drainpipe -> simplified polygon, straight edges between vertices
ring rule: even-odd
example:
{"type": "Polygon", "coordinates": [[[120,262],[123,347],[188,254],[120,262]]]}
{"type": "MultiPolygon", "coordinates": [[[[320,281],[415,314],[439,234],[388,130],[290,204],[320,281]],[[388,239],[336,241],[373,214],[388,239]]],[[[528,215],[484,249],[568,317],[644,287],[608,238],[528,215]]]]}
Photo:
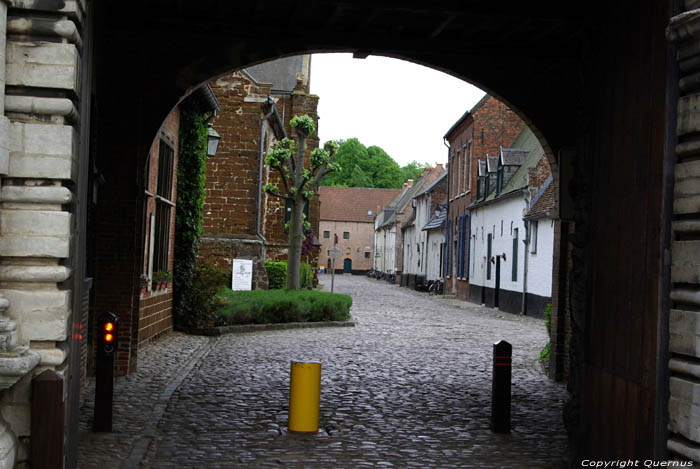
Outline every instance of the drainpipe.
{"type": "MultiPolygon", "coordinates": [[[[529,248],[530,237],[529,228],[529,221],[523,219],[525,227],[525,235],[523,241],[525,247],[524,260],[524,265],[523,284],[521,304],[521,314],[526,316],[526,305],[527,283],[528,266],[529,248]]],[[[526,206],[529,211],[529,203],[528,199],[529,191],[525,190],[523,194],[526,202],[526,206]]]]}
{"type": "Polygon", "coordinates": [[[264,115],[261,121],[261,127],[259,147],[259,169],[258,180],[257,203],[256,230],[257,235],[265,246],[267,242],[264,236],[260,230],[261,215],[262,193],[263,172],[264,156],[265,122],[274,115],[277,122],[281,129],[282,129],[283,137],[287,136],[276,109],[273,98],[268,97],[267,105],[270,105],[270,111],[264,115]]]}
{"type": "MultiPolygon", "coordinates": [[[[447,229],[449,225],[450,215],[450,200],[451,178],[450,151],[450,147],[445,138],[443,136],[443,143],[448,150],[448,157],[446,166],[448,174],[447,175],[447,202],[446,207],[445,230],[445,244],[444,261],[447,265],[451,264],[447,254],[451,252],[450,249],[449,243],[447,242],[450,238],[447,233],[447,229]]],[[[443,280],[443,296],[445,293],[445,288],[447,281],[447,270],[444,263],[443,266],[442,272],[441,272],[443,280]]]]}

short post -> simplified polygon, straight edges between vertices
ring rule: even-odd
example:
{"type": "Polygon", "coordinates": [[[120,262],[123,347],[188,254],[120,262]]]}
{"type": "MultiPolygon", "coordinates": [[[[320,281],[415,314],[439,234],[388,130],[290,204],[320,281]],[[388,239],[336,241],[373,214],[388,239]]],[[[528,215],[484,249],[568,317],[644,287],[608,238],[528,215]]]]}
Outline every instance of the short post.
{"type": "Polygon", "coordinates": [[[114,372],[114,358],[116,353],[118,341],[118,318],[113,313],[105,312],[100,317],[97,324],[97,351],[96,370],[95,399],[93,431],[98,432],[112,432],[112,415],[114,372]]]}
{"type": "Polygon", "coordinates": [[[32,467],[59,468],[63,467],[64,459],[65,404],[63,397],[64,378],[51,370],[46,370],[32,379],[31,436],[32,440],[31,449],[32,467]]]}
{"type": "Polygon", "coordinates": [[[311,433],[317,432],[319,427],[320,399],[321,367],[321,362],[312,362],[292,361],[291,363],[288,429],[292,432],[311,433]]]}
{"type": "Polygon", "coordinates": [[[508,342],[502,340],[493,344],[493,369],[492,392],[492,404],[491,427],[492,431],[496,433],[509,433],[511,420],[511,381],[512,347],[508,342]]]}

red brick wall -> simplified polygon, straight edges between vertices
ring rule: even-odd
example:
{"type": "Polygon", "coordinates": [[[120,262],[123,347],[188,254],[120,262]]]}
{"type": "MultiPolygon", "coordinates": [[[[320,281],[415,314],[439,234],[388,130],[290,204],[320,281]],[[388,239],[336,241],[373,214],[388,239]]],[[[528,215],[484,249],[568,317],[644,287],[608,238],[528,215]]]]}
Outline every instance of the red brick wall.
{"type": "MultiPolygon", "coordinates": [[[[270,94],[270,86],[257,84],[244,73],[237,72],[210,83],[221,106],[218,116],[214,121],[214,128],[222,136],[216,156],[207,158],[207,176],[203,226],[204,231],[199,258],[209,257],[218,265],[229,267],[234,256],[240,255],[248,257],[257,255],[241,244],[240,240],[258,240],[256,232],[257,196],[261,185],[278,182],[277,173],[265,165],[263,169],[263,182],[259,184],[258,177],[260,150],[259,142],[265,101],[270,94]]],[[[267,259],[276,260],[286,259],[287,235],[284,231],[284,200],[263,193],[260,230],[267,241],[265,253],[267,259]]],[[[288,122],[293,115],[309,114],[318,123],[317,106],[319,98],[299,89],[288,95],[273,95],[277,100],[276,107],[284,123],[286,132],[291,137],[295,136],[288,122]]],[[[309,216],[314,233],[318,236],[320,208],[317,195],[311,202],[309,216]]],[[[315,134],[307,140],[307,167],[309,153],[318,146],[318,138],[315,134]]],[[[318,248],[307,260],[317,266],[318,248]]],[[[266,135],[266,149],[271,142],[270,135],[266,135]]]]}
{"type": "Polygon", "coordinates": [[[163,290],[147,297],[142,296],[140,303],[140,308],[138,338],[139,345],[150,340],[152,340],[172,330],[173,325],[172,304],[173,293],[171,287],[167,290],[163,290]]]}

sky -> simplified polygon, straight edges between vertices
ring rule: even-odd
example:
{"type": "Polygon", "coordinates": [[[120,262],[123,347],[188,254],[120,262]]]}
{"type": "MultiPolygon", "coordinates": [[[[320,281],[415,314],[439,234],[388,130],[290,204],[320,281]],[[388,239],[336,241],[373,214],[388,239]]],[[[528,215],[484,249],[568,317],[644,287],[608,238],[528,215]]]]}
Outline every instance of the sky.
{"type": "Polygon", "coordinates": [[[415,160],[421,163],[446,163],[447,150],[443,143],[443,137],[453,124],[483,96],[484,92],[466,82],[439,71],[397,59],[375,56],[364,59],[355,59],[349,54],[314,54],[311,61],[311,93],[319,95],[319,136],[322,143],[329,140],[357,138],[367,147],[374,145],[381,147],[402,166],[415,160]]]}

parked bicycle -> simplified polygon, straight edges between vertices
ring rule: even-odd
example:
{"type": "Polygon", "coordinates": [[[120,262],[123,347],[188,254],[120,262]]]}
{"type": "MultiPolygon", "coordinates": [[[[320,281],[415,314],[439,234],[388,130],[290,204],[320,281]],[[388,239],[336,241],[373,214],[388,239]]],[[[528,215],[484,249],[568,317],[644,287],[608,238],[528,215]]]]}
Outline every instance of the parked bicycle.
{"type": "Polygon", "coordinates": [[[429,295],[443,295],[444,283],[441,279],[438,279],[431,282],[429,288],[428,286],[428,291],[429,295]]]}

